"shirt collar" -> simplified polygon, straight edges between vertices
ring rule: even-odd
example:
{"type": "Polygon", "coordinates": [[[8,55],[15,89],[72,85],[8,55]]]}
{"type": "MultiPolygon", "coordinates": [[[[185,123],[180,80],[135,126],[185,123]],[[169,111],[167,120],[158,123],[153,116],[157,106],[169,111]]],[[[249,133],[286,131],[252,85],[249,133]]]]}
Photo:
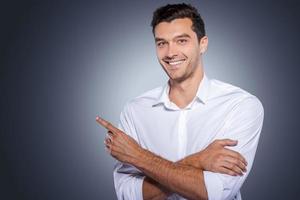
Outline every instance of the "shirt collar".
{"type": "MultiPolygon", "coordinates": [[[[196,100],[197,99],[205,105],[208,99],[208,96],[210,81],[204,72],[204,74],[202,80],[201,80],[197,90],[196,96],[196,100]]],[[[169,84],[169,82],[167,82],[163,88],[161,93],[158,97],[156,101],[154,102],[152,106],[155,106],[159,104],[164,104],[166,105],[171,103],[168,96],[170,87],[169,84]]]]}

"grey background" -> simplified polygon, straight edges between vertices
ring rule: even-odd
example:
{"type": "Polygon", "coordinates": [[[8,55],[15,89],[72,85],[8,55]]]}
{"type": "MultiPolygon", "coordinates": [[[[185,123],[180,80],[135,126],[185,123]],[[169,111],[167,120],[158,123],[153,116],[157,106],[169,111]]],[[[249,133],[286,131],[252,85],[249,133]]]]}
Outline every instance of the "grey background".
{"type": "MultiPolygon", "coordinates": [[[[104,150],[103,141],[106,132],[95,123],[95,116],[99,114],[117,125],[122,106],[129,100],[145,91],[164,84],[167,78],[157,61],[150,24],[153,10],[159,6],[177,1],[147,1],[68,1],[18,1],[1,2],[0,73],[1,130],[0,141],[0,199],[92,199],[116,199],[113,186],[112,171],[114,161],[104,150]]],[[[265,109],[265,121],[253,168],[242,189],[243,199],[299,199],[299,138],[299,96],[298,82],[300,57],[299,52],[299,33],[300,8],[297,1],[220,1],[188,1],[198,8],[205,21],[209,42],[209,48],[204,58],[205,69],[208,76],[237,85],[254,94],[262,101],[265,109]]]]}

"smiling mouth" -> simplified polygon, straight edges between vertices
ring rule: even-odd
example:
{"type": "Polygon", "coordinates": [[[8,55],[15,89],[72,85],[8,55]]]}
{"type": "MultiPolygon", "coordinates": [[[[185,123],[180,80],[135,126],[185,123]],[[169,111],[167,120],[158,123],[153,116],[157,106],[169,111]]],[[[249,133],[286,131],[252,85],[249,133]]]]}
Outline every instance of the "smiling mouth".
{"type": "Polygon", "coordinates": [[[164,62],[171,66],[171,70],[173,68],[179,68],[177,67],[185,61],[185,59],[180,59],[182,60],[174,60],[170,61],[164,60],[164,62]]]}

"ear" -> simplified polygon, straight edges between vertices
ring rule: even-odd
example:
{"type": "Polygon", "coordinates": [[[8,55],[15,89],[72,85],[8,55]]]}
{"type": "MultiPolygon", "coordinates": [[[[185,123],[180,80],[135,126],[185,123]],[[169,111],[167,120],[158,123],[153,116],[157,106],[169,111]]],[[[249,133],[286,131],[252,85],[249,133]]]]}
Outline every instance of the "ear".
{"type": "Polygon", "coordinates": [[[207,36],[203,36],[200,41],[199,43],[200,45],[200,54],[202,54],[206,52],[208,45],[208,37],[207,36]]]}

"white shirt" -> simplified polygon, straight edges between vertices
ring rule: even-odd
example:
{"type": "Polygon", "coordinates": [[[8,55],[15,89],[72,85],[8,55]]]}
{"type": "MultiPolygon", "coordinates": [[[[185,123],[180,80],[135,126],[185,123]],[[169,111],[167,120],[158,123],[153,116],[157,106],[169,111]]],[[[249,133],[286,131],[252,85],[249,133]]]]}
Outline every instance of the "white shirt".
{"type": "MultiPolygon", "coordinates": [[[[142,147],[164,158],[175,162],[189,155],[200,151],[204,149],[215,140],[228,138],[238,140],[238,145],[234,147],[227,147],[242,154],[248,162],[247,171],[243,176],[233,176],[205,171],[203,172],[205,184],[208,194],[209,200],[229,200],[236,199],[241,200],[240,189],[248,174],[252,166],[263,122],[264,113],[262,104],[256,97],[238,87],[216,80],[209,80],[205,74],[198,88],[197,93],[193,101],[182,110],[169,100],[169,84],[149,91],[135,98],[126,104],[120,116],[119,128],[135,139],[142,147]]],[[[119,200],[142,200],[142,186],[144,174],[133,166],[119,162],[117,162],[114,171],[114,180],[116,193],[119,200]]],[[[167,199],[185,199],[177,194],[173,194],[167,199]]]]}

